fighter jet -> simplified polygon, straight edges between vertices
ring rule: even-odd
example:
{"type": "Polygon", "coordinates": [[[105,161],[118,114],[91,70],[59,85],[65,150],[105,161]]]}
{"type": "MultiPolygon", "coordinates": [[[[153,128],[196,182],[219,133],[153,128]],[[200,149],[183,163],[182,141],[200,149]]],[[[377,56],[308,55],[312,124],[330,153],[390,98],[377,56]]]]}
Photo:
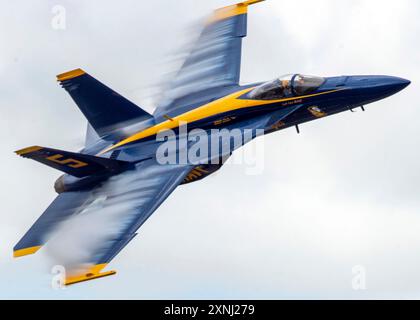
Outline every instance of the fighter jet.
{"type": "Polygon", "coordinates": [[[332,77],[310,76],[298,73],[281,76],[273,80],[244,85],[240,85],[241,50],[243,38],[247,35],[247,15],[249,6],[264,0],[250,0],[216,10],[206,21],[200,34],[181,68],[167,87],[154,113],[150,114],[103,84],[80,68],[57,76],[58,82],[70,95],[88,121],[85,146],[80,152],[72,152],[37,146],[29,147],[16,152],[20,156],[37,161],[65,173],[55,182],[56,198],[14,248],[14,256],[19,257],[36,253],[49,241],[55,241],[54,235],[66,229],[66,222],[75,217],[82,218],[97,214],[96,219],[79,227],[92,226],[92,240],[96,231],[102,229],[94,244],[81,241],[79,250],[85,253],[76,266],[72,263],[65,279],[67,285],[115,274],[115,271],[103,271],[113,258],[136,236],[139,229],[178,186],[200,180],[220,169],[233,152],[262,134],[268,134],[292,127],[299,129],[300,124],[358,108],[364,109],[366,105],[393,95],[409,85],[410,81],[401,78],[388,76],[342,76],[332,77]],[[208,142],[222,129],[231,134],[230,138],[210,152],[196,152],[194,161],[188,158],[180,160],[194,142],[188,135],[193,132],[208,142]],[[101,214],[113,216],[112,228],[100,228],[101,214]],[[181,144],[183,138],[187,143],[181,144]]]}

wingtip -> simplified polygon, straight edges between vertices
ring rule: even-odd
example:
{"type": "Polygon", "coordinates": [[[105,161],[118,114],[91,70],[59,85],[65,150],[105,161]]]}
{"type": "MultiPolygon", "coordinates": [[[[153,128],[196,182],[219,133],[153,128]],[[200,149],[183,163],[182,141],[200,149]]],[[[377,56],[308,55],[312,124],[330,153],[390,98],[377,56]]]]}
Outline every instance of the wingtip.
{"type": "Polygon", "coordinates": [[[66,286],[68,286],[79,283],[92,280],[110,276],[115,275],[117,272],[114,270],[109,271],[101,272],[102,269],[106,267],[106,264],[99,264],[101,265],[96,265],[92,267],[83,274],[79,275],[70,276],[66,278],[65,283],[66,286]]]}
{"type": "Polygon", "coordinates": [[[13,256],[15,258],[17,258],[29,255],[35,254],[42,246],[36,246],[32,247],[26,248],[15,250],[14,249],[13,256]]]}
{"type": "Polygon", "coordinates": [[[32,146],[19,150],[15,151],[16,154],[20,156],[24,156],[23,155],[38,151],[42,149],[43,149],[43,147],[37,146],[32,146]]]}
{"type": "Polygon", "coordinates": [[[250,5],[265,1],[266,0],[248,0],[243,2],[240,4],[246,5],[250,5]]]}
{"type": "Polygon", "coordinates": [[[62,81],[72,79],[83,75],[87,73],[83,70],[79,68],[57,75],[57,81],[62,81]]]}
{"type": "Polygon", "coordinates": [[[214,14],[209,20],[208,23],[212,23],[226,19],[231,17],[240,15],[245,14],[248,12],[248,6],[251,5],[261,2],[266,1],[264,0],[249,0],[245,1],[228,6],[217,9],[214,14]]]}

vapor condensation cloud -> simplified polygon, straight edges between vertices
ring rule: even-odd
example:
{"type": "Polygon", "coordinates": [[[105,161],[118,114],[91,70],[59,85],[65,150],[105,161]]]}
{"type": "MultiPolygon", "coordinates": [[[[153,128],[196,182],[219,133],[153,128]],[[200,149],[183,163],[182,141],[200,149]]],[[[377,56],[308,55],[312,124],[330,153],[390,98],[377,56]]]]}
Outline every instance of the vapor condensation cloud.
{"type": "Polygon", "coordinates": [[[250,8],[248,37],[244,40],[241,82],[248,83],[272,79],[282,74],[297,72],[325,76],[348,74],[383,74],[399,76],[412,80],[412,85],[398,95],[367,107],[367,112],[346,113],[303,125],[299,136],[291,129],[266,137],[264,172],[260,175],[247,176],[245,164],[228,166],[202,182],[180,187],[155,213],[141,229],[140,233],[110,265],[118,275],[57,291],[50,288],[52,264],[44,249],[33,256],[15,260],[11,258],[13,246],[54,198],[53,182],[61,174],[36,163],[16,157],[12,151],[31,145],[41,145],[76,151],[85,137],[86,121],[65,91],[55,83],[55,74],[80,67],[112,88],[152,112],[157,95],[156,84],[165,83],[180,64],[173,62],[173,53],[197,33],[188,29],[213,9],[234,2],[226,0],[203,1],[187,0],[133,1],[63,1],[59,2],[66,10],[66,30],[54,30],[51,25],[53,1],[4,3],[0,15],[0,72],[1,193],[0,298],[210,298],[419,298],[420,198],[420,143],[419,66],[420,3],[416,1],[343,0],[297,1],[270,0],[250,8]],[[366,290],[352,290],[353,266],[363,266],[366,271],[366,290]]]}

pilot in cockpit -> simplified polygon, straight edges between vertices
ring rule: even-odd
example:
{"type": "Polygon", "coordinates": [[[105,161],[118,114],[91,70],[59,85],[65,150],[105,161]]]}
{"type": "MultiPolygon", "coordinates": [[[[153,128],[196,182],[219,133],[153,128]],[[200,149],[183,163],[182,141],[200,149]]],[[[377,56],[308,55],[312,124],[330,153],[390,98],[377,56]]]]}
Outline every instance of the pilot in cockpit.
{"type": "Polygon", "coordinates": [[[287,97],[292,95],[292,90],[291,81],[289,80],[281,80],[281,84],[283,93],[283,96],[287,97]]]}
{"type": "Polygon", "coordinates": [[[289,97],[300,96],[307,94],[314,91],[322,85],[325,81],[325,79],[321,77],[311,76],[306,76],[299,74],[293,75],[286,75],[271,81],[262,84],[253,89],[249,94],[250,99],[269,100],[276,100],[289,97]]]}

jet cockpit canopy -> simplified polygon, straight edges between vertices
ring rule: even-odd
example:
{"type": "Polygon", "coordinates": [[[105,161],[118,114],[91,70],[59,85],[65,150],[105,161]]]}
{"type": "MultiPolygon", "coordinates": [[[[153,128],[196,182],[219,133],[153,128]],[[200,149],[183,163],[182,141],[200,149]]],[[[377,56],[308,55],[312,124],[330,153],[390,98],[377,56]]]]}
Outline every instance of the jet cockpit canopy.
{"type": "Polygon", "coordinates": [[[321,77],[315,76],[309,76],[298,74],[292,75],[286,75],[278,78],[272,81],[267,82],[262,84],[251,91],[249,95],[250,99],[265,100],[276,100],[289,97],[300,96],[305,95],[314,91],[320,87],[325,81],[325,79],[321,77]]]}

